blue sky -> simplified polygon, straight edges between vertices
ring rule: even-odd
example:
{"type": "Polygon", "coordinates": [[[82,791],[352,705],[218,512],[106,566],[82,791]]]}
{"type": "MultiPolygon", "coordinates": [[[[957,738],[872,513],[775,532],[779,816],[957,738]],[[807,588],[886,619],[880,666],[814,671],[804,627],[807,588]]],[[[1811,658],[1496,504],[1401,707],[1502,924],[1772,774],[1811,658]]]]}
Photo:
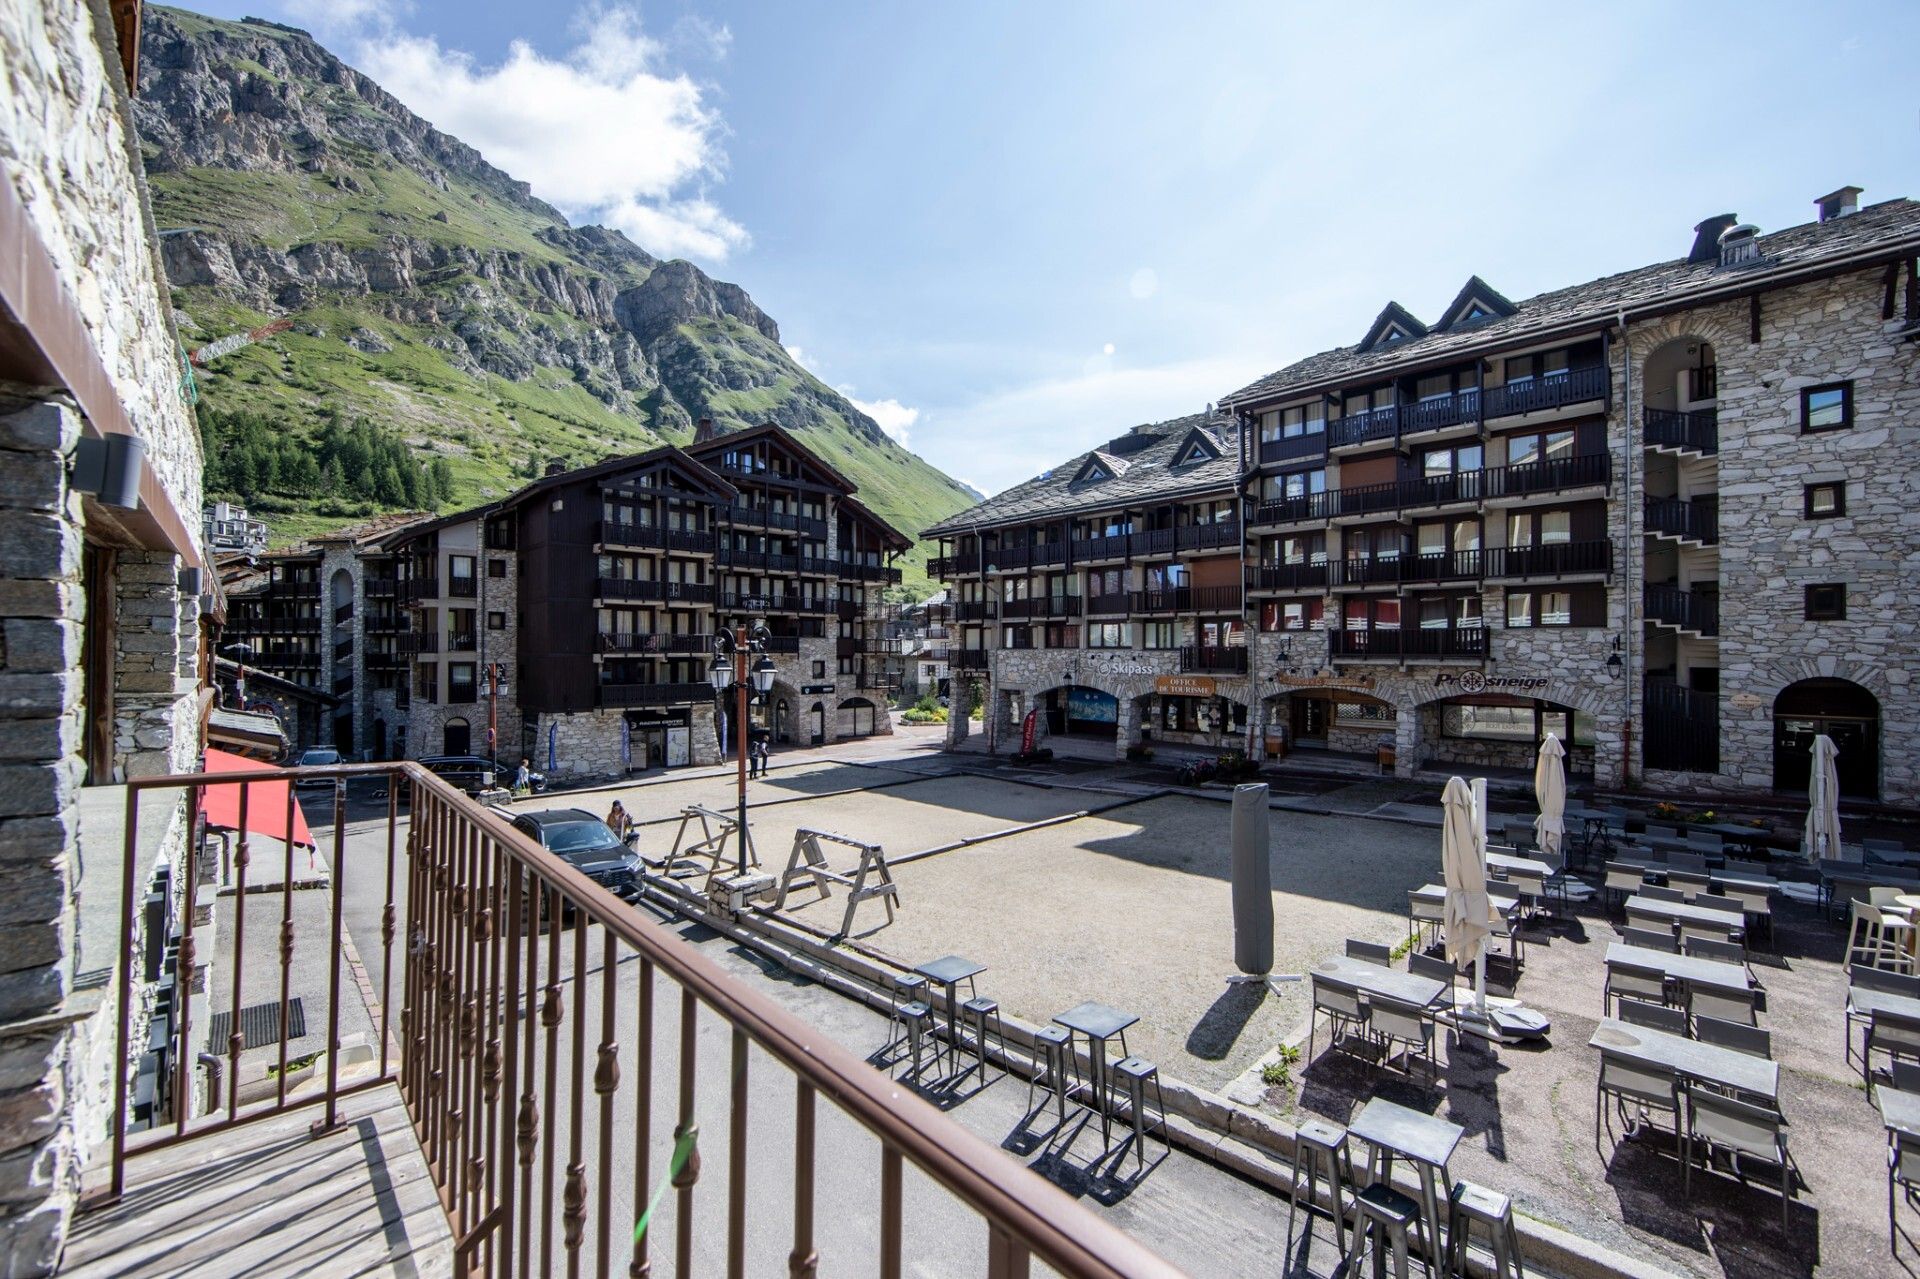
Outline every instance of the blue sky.
{"type": "Polygon", "coordinates": [[[222,17],[256,12],[305,26],[436,123],[475,145],[575,218],[619,225],[650,251],[689,257],[751,291],[810,369],[856,398],[933,464],[991,493],[1140,422],[1186,413],[1297,357],[1356,340],[1390,297],[1431,319],[1475,271],[1513,298],[1684,253],[1698,219],[1730,211],[1769,230],[1809,219],[1814,196],[1851,182],[1871,201],[1919,193],[1920,101],[1910,69],[1920,5],[1488,6],[1066,4],[516,3],[486,0],[200,0],[222,17]]]}

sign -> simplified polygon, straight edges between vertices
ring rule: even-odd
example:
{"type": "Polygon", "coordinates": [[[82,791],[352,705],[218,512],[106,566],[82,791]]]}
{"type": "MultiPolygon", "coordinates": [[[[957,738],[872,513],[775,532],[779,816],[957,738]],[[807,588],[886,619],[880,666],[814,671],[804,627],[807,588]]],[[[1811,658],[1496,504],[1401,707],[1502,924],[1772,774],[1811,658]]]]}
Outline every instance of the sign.
{"type": "Polygon", "coordinates": [[[1213,677],[1184,675],[1162,675],[1155,678],[1155,690],[1162,695],[1208,698],[1216,696],[1216,681],[1213,677]]]}
{"type": "Polygon", "coordinates": [[[1069,688],[1067,698],[1067,714],[1070,719],[1082,722],[1105,723],[1117,723],[1117,702],[1115,698],[1097,689],[1077,685],[1069,688]]]}
{"type": "Polygon", "coordinates": [[[1023,720],[1021,754],[1031,755],[1035,749],[1038,718],[1038,712],[1030,709],[1023,720]]]}
{"type": "Polygon", "coordinates": [[[668,728],[666,735],[666,763],[668,767],[679,767],[687,765],[690,759],[690,728],[677,726],[668,728]]]}
{"type": "Polygon", "coordinates": [[[805,695],[815,696],[820,695],[829,695],[834,693],[836,688],[835,684],[826,683],[824,684],[809,684],[801,686],[801,692],[805,695]]]}
{"type": "Polygon", "coordinates": [[[1760,695],[1751,693],[1740,693],[1728,698],[1731,706],[1738,709],[1749,710],[1756,709],[1763,705],[1763,699],[1760,695]]]}
{"type": "Polygon", "coordinates": [[[1295,675],[1282,673],[1274,676],[1275,683],[1283,686],[1307,688],[1328,688],[1371,689],[1374,685],[1374,677],[1362,675],[1349,676],[1333,674],[1295,675]]]}
{"type": "Polygon", "coordinates": [[[1524,691],[1545,690],[1550,682],[1546,677],[1489,676],[1477,671],[1469,671],[1461,674],[1444,673],[1435,675],[1434,682],[1435,687],[1456,687],[1462,692],[1471,694],[1489,691],[1524,691]]]}

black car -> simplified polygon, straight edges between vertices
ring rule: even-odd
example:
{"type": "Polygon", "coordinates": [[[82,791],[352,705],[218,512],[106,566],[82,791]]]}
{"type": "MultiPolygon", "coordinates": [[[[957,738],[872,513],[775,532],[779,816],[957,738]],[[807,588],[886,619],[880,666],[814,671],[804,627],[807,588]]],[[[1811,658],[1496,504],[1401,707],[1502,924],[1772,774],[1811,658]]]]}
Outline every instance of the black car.
{"type": "Polygon", "coordinates": [[[512,825],[548,850],[560,856],[575,868],[624,900],[634,900],[639,894],[642,861],[601,819],[581,809],[542,810],[514,815],[512,825]]]}
{"type": "MultiPolygon", "coordinates": [[[[471,796],[491,788],[511,789],[517,767],[504,761],[497,762],[486,757],[467,755],[444,755],[420,758],[418,763],[471,796]]],[[[546,788],[543,774],[531,773],[531,779],[535,792],[546,788]]]]}

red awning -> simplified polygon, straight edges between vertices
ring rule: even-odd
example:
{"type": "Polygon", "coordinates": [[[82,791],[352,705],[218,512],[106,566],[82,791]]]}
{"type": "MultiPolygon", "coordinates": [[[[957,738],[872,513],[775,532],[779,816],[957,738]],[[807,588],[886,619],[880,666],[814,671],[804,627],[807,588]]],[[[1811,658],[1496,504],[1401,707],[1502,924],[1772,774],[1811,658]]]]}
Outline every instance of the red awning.
{"type": "MultiPolygon", "coordinates": [[[[231,830],[240,828],[241,790],[247,791],[246,829],[250,834],[285,843],[289,781],[284,780],[208,786],[202,793],[201,810],[209,826],[231,830]]],[[[209,747],[205,752],[204,772],[259,772],[263,767],[259,762],[209,747]]],[[[292,810],[292,843],[313,848],[315,842],[296,797],[292,810]]]]}

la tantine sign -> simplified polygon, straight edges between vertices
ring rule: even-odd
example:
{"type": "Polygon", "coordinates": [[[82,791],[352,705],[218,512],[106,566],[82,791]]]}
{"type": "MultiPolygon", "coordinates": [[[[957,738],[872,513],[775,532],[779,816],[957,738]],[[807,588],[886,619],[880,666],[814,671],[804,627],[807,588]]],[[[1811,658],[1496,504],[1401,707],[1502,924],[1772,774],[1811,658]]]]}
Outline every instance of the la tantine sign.
{"type": "Polygon", "coordinates": [[[1212,698],[1216,695],[1216,682],[1212,677],[1184,675],[1160,675],[1155,680],[1155,691],[1162,695],[1212,698]]]}

